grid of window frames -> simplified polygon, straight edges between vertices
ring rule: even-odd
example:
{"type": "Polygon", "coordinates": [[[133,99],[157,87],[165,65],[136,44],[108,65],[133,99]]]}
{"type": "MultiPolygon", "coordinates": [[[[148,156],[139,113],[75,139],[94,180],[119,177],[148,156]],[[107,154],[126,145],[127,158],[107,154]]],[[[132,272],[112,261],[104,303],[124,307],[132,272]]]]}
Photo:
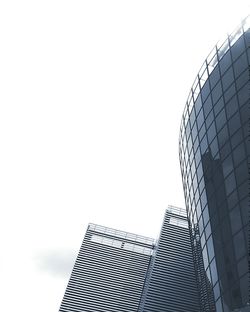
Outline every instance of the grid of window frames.
{"type": "Polygon", "coordinates": [[[250,156],[249,131],[250,105],[250,21],[248,17],[223,43],[218,43],[205,61],[193,85],[185,107],[181,124],[179,150],[184,192],[190,227],[190,231],[198,282],[201,270],[205,272],[207,282],[200,285],[202,311],[228,312],[249,307],[248,247],[249,207],[249,192],[248,185],[249,175],[248,160],[250,156]]]}

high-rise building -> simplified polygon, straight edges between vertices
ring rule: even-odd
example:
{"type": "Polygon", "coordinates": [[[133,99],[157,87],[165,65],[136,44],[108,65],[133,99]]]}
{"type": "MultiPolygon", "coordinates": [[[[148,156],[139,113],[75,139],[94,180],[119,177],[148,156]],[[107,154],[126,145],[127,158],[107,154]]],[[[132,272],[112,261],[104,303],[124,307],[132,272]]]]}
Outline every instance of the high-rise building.
{"type": "Polygon", "coordinates": [[[180,160],[186,205],[190,227],[191,240],[193,256],[200,296],[202,311],[230,312],[243,311],[250,311],[250,299],[249,252],[250,190],[249,186],[250,142],[250,35],[250,22],[248,17],[224,42],[219,42],[206,59],[194,82],[185,107],[181,124],[180,139],[180,160]]]}
{"type": "Polygon", "coordinates": [[[152,259],[151,265],[145,287],[144,296],[142,296],[142,300],[140,312],[200,312],[198,294],[198,290],[195,278],[194,268],[191,249],[186,211],[183,209],[169,206],[165,214],[163,223],[158,241],[152,259]]]}
{"type": "Polygon", "coordinates": [[[98,225],[90,224],[88,228],[74,266],[63,300],[59,312],[136,312],[137,312],[139,307],[143,288],[151,257],[154,247],[154,240],[146,237],[112,229],[98,225]]]}
{"type": "Polygon", "coordinates": [[[158,241],[138,235],[124,232],[93,224],[89,225],[76,261],[59,312],[116,312],[184,312],[199,312],[198,291],[196,283],[190,243],[187,219],[185,210],[171,206],[166,211],[159,239],[158,241]]]}
{"type": "Polygon", "coordinates": [[[180,161],[187,214],[180,209],[171,206],[166,212],[160,236],[158,241],[140,236],[91,224],[89,226],[76,262],[60,308],[60,312],[186,312],[250,312],[250,275],[249,270],[250,238],[250,61],[250,18],[247,18],[225,41],[219,42],[206,59],[194,82],[185,107],[181,124],[179,147],[180,161]]]}

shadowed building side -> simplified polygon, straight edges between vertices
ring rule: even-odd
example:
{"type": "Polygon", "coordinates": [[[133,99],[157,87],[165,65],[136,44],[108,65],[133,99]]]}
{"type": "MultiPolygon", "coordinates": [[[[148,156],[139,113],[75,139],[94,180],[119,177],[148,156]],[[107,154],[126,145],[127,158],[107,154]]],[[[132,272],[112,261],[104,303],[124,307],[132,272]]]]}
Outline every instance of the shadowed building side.
{"type": "Polygon", "coordinates": [[[144,297],[139,311],[148,312],[199,312],[198,291],[196,282],[189,235],[188,224],[185,210],[170,206],[166,211],[160,235],[155,252],[153,256],[152,264],[144,297]]]}

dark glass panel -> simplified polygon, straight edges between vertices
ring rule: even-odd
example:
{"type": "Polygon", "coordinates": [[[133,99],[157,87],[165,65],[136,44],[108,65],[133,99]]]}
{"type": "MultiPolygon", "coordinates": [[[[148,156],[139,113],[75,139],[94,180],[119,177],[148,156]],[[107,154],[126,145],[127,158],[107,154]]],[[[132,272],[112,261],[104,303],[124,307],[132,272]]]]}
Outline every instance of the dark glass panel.
{"type": "Polygon", "coordinates": [[[232,149],[233,149],[240,143],[244,140],[243,139],[242,130],[240,129],[231,137],[231,141],[232,149]]]}
{"type": "Polygon", "coordinates": [[[244,38],[242,35],[234,44],[231,49],[232,55],[232,57],[233,61],[237,59],[242,53],[245,49],[244,38]]]}
{"type": "Polygon", "coordinates": [[[196,190],[198,187],[197,178],[195,174],[193,181],[193,187],[195,191],[196,191],[196,190]]]}
{"type": "Polygon", "coordinates": [[[240,286],[238,283],[232,287],[232,303],[233,307],[240,307],[242,306],[241,295],[240,286]]]}
{"type": "Polygon", "coordinates": [[[205,123],[207,128],[207,130],[210,126],[214,121],[214,115],[212,110],[206,118],[205,123]]]}
{"type": "Polygon", "coordinates": [[[208,141],[210,144],[216,135],[216,129],[214,123],[213,123],[207,131],[208,141]]]}
{"type": "Polygon", "coordinates": [[[230,67],[228,71],[223,75],[222,80],[223,89],[225,90],[232,84],[234,80],[234,76],[232,67],[230,67]]]}
{"type": "Polygon", "coordinates": [[[238,191],[239,197],[240,200],[244,198],[246,198],[244,197],[248,194],[249,188],[248,183],[250,182],[247,180],[245,182],[238,187],[238,191]]]}
{"type": "Polygon", "coordinates": [[[188,139],[191,131],[190,124],[188,121],[185,129],[186,136],[188,139]]]}
{"type": "Polygon", "coordinates": [[[234,96],[233,96],[231,100],[227,103],[226,108],[227,118],[229,119],[238,109],[238,103],[236,95],[234,96]]]}
{"type": "Polygon", "coordinates": [[[201,141],[206,132],[205,124],[203,124],[199,131],[199,137],[200,141],[201,141]]]}
{"type": "Polygon", "coordinates": [[[195,154],[195,160],[197,165],[200,163],[201,157],[200,151],[198,148],[195,154]]]}
{"type": "Polygon", "coordinates": [[[230,155],[222,162],[222,166],[224,178],[228,176],[228,174],[232,171],[234,167],[233,162],[231,155],[230,155]]]}
{"type": "Polygon", "coordinates": [[[195,111],[194,106],[193,108],[190,115],[189,119],[191,127],[192,128],[194,124],[196,116],[195,115],[195,111]]]}
{"type": "Polygon", "coordinates": [[[197,168],[197,178],[199,182],[200,180],[203,175],[202,165],[201,162],[197,168]]]}
{"type": "Polygon", "coordinates": [[[240,166],[236,168],[235,172],[237,184],[239,185],[245,181],[243,180],[247,180],[248,178],[248,167],[246,162],[243,162],[243,163],[239,165],[240,166]]]}
{"type": "Polygon", "coordinates": [[[203,108],[205,117],[207,116],[212,109],[212,102],[211,97],[208,97],[204,103],[203,108]]]}
{"type": "Polygon", "coordinates": [[[231,135],[237,131],[241,126],[241,121],[238,113],[236,114],[230,119],[228,123],[229,131],[231,135]]]}
{"type": "Polygon", "coordinates": [[[231,225],[232,233],[234,234],[242,227],[241,216],[239,206],[236,206],[232,211],[231,209],[230,216],[231,225]]]}
{"type": "Polygon", "coordinates": [[[212,91],[212,98],[214,103],[216,103],[222,95],[222,91],[221,82],[218,82],[218,83],[212,91]]]}
{"type": "Polygon", "coordinates": [[[245,150],[243,142],[241,144],[234,149],[233,154],[234,162],[236,168],[240,162],[246,157],[245,150]]]}
{"type": "Polygon", "coordinates": [[[200,143],[201,152],[202,156],[206,151],[208,147],[207,137],[205,135],[200,143]]]}
{"type": "Polygon", "coordinates": [[[244,70],[248,68],[248,65],[246,53],[245,53],[234,63],[234,67],[235,77],[237,78],[244,70]]]}
{"type": "Polygon", "coordinates": [[[246,47],[250,47],[250,32],[248,31],[244,33],[245,41],[246,43],[246,47]]]}
{"type": "Polygon", "coordinates": [[[215,120],[216,120],[216,125],[218,133],[220,130],[221,129],[222,129],[225,124],[227,120],[227,119],[224,108],[222,110],[217,116],[215,120]]]}
{"type": "Polygon", "coordinates": [[[244,226],[250,224],[248,223],[249,221],[249,204],[248,197],[246,197],[240,201],[240,205],[242,218],[243,224],[244,226]]]}
{"type": "Polygon", "coordinates": [[[229,309],[228,304],[229,304],[228,299],[226,303],[224,299],[223,304],[223,312],[231,312],[231,309],[229,309]]]}
{"type": "Polygon", "coordinates": [[[196,116],[197,116],[202,106],[202,102],[200,94],[199,94],[195,102],[194,107],[195,108],[196,116]]]}
{"type": "Polygon", "coordinates": [[[221,226],[222,234],[224,238],[224,240],[228,239],[229,235],[230,235],[231,231],[228,214],[228,209],[226,201],[226,197],[224,195],[224,201],[220,204],[218,204],[218,213],[221,224],[222,222],[221,226]]]}
{"type": "Polygon", "coordinates": [[[218,133],[221,129],[222,129],[225,124],[227,120],[226,116],[225,111],[223,108],[222,111],[217,115],[216,120],[216,125],[218,133]]]}
{"type": "Polygon", "coordinates": [[[213,88],[219,80],[220,78],[219,68],[217,65],[212,72],[209,77],[211,89],[213,89],[213,88]]]}
{"type": "Polygon", "coordinates": [[[220,187],[223,184],[224,180],[221,170],[220,165],[219,167],[215,168],[217,167],[212,168],[214,169],[214,172],[212,176],[213,182],[216,189],[220,187]]]}
{"type": "Polygon", "coordinates": [[[236,87],[238,91],[248,80],[249,82],[249,71],[248,69],[246,70],[237,78],[236,83],[236,87]]]}
{"type": "Polygon", "coordinates": [[[196,152],[199,146],[199,141],[198,136],[194,137],[193,138],[194,142],[193,145],[193,149],[196,154],[196,152]]]}
{"type": "Polygon", "coordinates": [[[225,180],[225,182],[226,194],[229,195],[236,187],[236,183],[234,173],[232,172],[225,180]]]}
{"type": "Polygon", "coordinates": [[[226,124],[223,129],[218,133],[218,138],[219,146],[221,147],[225,144],[228,139],[228,132],[226,124]]]}
{"type": "Polygon", "coordinates": [[[210,88],[209,81],[208,79],[203,86],[201,90],[201,94],[203,102],[205,101],[210,92],[210,88]]]}
{"type": "Polygon", "coordinates": [[[197,135],[197,127],[196,122],[194,122],[192,127],[192,131],[191,129],[192,133],[193,141],[194,141],[197,135]]]}
{"type": "Polygon", "coordinates": [[[217,136],[212,142],[210,145],[211,153],[213,158],[215,158],[219,150],[217,138],[217,136]]]}
{"type": "Polygon", "coordinates": [[[204,122],[204,117],[203,110],[200,110],[200,111],[197,117],[197,124],[199,130],[204,122]]]}
{"type": "Polygon", "coordinates": [[[239,90],[238,93],[239,106],[243,106],[249,99],[249,83],[247,83],[244,87],[239,90]]]}
{"type": "Polygon", "coordinates": [[[223,75],[227,69],[228,69],[231,64],[232,61],[231,60],[230,50],[227,51],[227,52],[220,61],[219,63],[221,71],[222,76],[223,75]]]}
{"type": "Polygon", "coordinates": [[[229,142],[227,142],[220,150],[220,155],[222,160],[226,158],[229,154],[230,152],[231,154],[231,148],[229,142]]]}
{"type": "Polygon", "coordinates": [[[224,100],[222,96],[219,101],[214,105],[214,112],[216,116],[221,110],[224,106],[224,100]]]}
{"type": "Polygon", "coordinates": [[[240,231],[239,233],[234,236],[233,240],[234,244],[234,248],[236,257],[236,259],[239,259],[245,255],[246,255],[246,251],[245,238],[243,232],[244,231],[240,231]]]}
{"type": "Polygon", "coordinates": [[[238,271],[239,276],[242,276],[248,272],[248,264],[247,257],[242,258],[240,261],[239,261],[237,265],[238,271]]]}
{"type": "Polygon", "coordinates": [[[201,194],[202,192],[203,191],[205,187],[204,178],[202,177],[199,183],[199,188],[201,194]]]}
{"type": "MultiPolygon", "coordinates": [[[[249,308],[249,275],[247,274],[243,276],[240,280],[240,285],[242,297],[243,306],[248,306],[249,308]]],[[[248,311],[246,310],[245,310],[246,312],[248,311]]],[[[244,311],[243,309],[242,311],[244,311]]]]}
{"type": "MultiPolygon", "coordinates": [[[[240,111],[241,119],[243,125],[244,123],[249,121],[250,115],[250,108],[249,103],[244,104],[246,105],[241,106],[240,111]]],[[[249,86],[249,97],[250,95],[250,84],[249,86]]]]}
{"type": "Polygon", "coordinates": [[[238,202],[238,197],[236,189],[235,191],[234,191],[227,197],[227,201],[229,210],[231,210],[238,202]]]}
{"type": "MultiPolygon", "coordinates": [[[[242,127],[244,140],[248,140],[249,136],[249,123],[245,123],[242,127]]],[[[247,144],[247,141],[244,142],[246,142],[247,150],[250,150],[248,149],[250,144],[247,144]]]]}
{"type": "Polygon", "coordinates": [[[232,97],[236,92],[235,84],[232,84],[226,92],[225,90],[224,97],[226,104],[232,97]]]}
{"type": "Polygon", "coordinates": [[[217,205],[219,206],[223,203],[225,202],[226,198],[225,190],[225,186],[223,183],[216,191],[216,195],[217,205]]]}

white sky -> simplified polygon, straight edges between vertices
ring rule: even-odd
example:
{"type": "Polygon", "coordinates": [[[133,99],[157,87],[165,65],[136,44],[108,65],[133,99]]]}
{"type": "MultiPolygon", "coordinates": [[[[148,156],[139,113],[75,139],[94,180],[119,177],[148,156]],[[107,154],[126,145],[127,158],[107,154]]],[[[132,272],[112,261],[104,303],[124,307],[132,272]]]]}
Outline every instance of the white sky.
{"type": "Polygon", "coordinates": [[[249,12],[249,1],[145,1],[130,0],[98,1],[25,1],[3,0],[0,5],[0,153],[1,261],[1,311],[50,312],[58,311],[73,264],[88,223],[92,222],[156,238],[159,232],[165,208],[169,204],[184,206],[178,156],[178,139],[181,114],[190,88],[199,68],[212,47],[228,31],[232,31],[249,12]]]}

